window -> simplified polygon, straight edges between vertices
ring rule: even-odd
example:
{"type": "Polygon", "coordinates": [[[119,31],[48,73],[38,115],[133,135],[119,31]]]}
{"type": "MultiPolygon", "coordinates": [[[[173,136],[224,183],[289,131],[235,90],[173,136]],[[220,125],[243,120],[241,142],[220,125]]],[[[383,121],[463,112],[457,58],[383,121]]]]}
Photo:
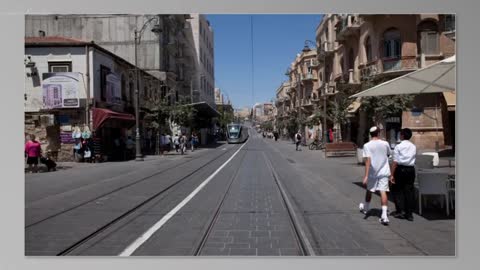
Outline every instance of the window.
{"type": "Polygon", "coordinates": [[[418,38],[421,44],[417,44],[420,54],[423,53],[427,55],[434,55],[439,54],[439,36],[437,24],[435,22],[428,20],[429,21],[424,21],[419,24],[418,29],[418,38]]]}
{"type": "Polygon", "coordinates": [[[101,95],[101,99],[102,101],[106,101],[106,89],[107,83],[106,78],[109,73],[110,75],[110,70],[108,67],[101,65],[100,66],[100,83],[101,95]]]}
{"type": "Polygon", "coordinates": [[[445,15],[445,31],[454,31],[455,29],[455,15],[445,15]]]}
{"type": "Polygon", "coordinates": [[[396,29],[390,29],[385,32],[383,36],[384,39],[383,50],[384,48],[383,55],[386,58],[397,58],[401,56],[401,43],[400,32],[396,29]]]}
{"type": "Polygon", "coordinates": [[[72,72],[72,63],[70,62],[48,62],[48,66],[49,72],[72,72]]]}
{"type": "Polygon", "coordinates": [[[370,37],[367,37],[367,38],[365,42],[365,47],[366,57],[367,63],[372,61],[373,60],[372,57],[372,46],[370,37]]]}

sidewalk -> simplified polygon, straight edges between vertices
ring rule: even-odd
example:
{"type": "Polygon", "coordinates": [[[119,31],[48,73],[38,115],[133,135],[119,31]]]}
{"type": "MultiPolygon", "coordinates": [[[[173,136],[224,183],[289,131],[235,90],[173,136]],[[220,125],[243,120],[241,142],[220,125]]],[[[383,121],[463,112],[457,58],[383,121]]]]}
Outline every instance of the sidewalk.
{"type": "MultiPolygon", "coordinates": [[[[56,170],[61,171],[73,169],[81,169],[102,167],[115,165],[113,167],[117,165],[128,164],[135,162],[138,162],[134,159],[129,160],[121,161],[109,161],[96,163],[80,162],[56,162],[57,165],[56,170]]],[[[170,160],[175,159],[182,157],[186,157],[192,154],[191,150],[187,148],[187,152],[182,156],[179,151],[178,153],[173,150],[166,152],[162,155],[145,155],[143,158],[143,162],[157,161],[158,160],[166,159],[170,160]]],[[[51,173],[55,171],[48,172],[47,168],[44,164],[38,163],[38,173],[51,173]]],[[[193,153],[193,155],[198,152],[200,152],[210,149],[208,148],[197,148],[193,153]]],[[[25,167],[25,173],[27,174],[31,173],[28,170],[28,166],[25,162],[24,169],[25,167]]]]}
{"type": "MultiPolygon", "coordinates": [[[[364,166],[357,164],[357,157],[340,157],[324,158],[323,151],[317,150],[310,150],[306,147],[302,147],[302,151],[295,151],[295,145],[289,141],[278,141],[263,139],[267,144],[271,146],[300,171],[312,178],[311,180],[316,182],[321,196],[328,196],[340,209],[345,206],[352,209],[352,211],[358,211],[358,203],[362,201],[365,193],[365,189],[361,184],[362,177],[364,173],[364,166]],[[331,191],[324,191],[328,188],[331,191]],[[336,194],[334,197],[330,194],[336,194]]],[[[445,217],[443,213],[428,218],[414,214],[414,221],[412,222],[391,217],[388,229],[424,253],[430,255],[455,255],[455,219],[445,217]]],[[[377,194],[372,199],[372,208],[380,209],[379,197],[377,194]]],[[[358,220],[359,226],[367,226],[362,219],[358,220]]],[[[389,202],[389,210],[392,211],[394,207],[392,202],[389,202]]],[[[370,224],[373,226],[380,224],[370,224]]],[[[356,219],[355,215],[352,218],[356,219]]]]}

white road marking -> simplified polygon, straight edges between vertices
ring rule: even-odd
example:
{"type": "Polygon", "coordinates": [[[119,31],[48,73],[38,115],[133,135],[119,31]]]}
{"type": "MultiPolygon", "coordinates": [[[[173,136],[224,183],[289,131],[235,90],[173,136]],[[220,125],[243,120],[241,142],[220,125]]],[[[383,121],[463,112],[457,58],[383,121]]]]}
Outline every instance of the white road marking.
{"type": "Polygon", "coordinates": [[[223,164],[212,174],[205,180],[191,193],[187,197],[155,224],[138,238],[128,246],[125,250],[121,252],[118,256],[129,256],[132,254],[144,243],[157,231],[172,217],[184,206],[209,182],[230,162],[245,145],[245,143],[223,164]]]}
{"type": "Polygon", "coordinates": [[[222,148],[222,150],[227,150],[227,148],[222,148]]]}

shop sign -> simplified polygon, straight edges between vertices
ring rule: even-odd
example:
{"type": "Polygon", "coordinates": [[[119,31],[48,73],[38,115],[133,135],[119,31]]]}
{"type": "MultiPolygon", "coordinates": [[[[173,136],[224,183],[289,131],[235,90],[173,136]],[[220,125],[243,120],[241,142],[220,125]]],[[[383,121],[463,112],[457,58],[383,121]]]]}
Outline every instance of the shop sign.
{"type": "Polygon", "coordinates": [[[73,72],[62,72],[60,73],[43,73],[42,76],[43,102],[43,109],[64,108],[79,108],[79,82],[80,74],[73,72]]]}
{"type": "Polygon", "coordinates": [[[72,132],[68,132],[62,131],[64,132],[60,132],[60,139],[61,143],[66,144],[73,144],[75,143],[75,139],[72,138],[72,132]]]}

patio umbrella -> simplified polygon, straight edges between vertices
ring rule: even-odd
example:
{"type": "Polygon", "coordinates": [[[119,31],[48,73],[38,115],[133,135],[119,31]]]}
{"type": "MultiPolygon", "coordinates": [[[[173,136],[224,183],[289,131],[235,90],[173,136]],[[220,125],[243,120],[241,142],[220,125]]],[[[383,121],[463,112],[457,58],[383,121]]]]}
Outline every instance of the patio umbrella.
{"type": "MultiPolygon", "coordinates": [[[[448,58],[433,64],[427,67],[419,69],[415,71],[388,81],[373,87],[351,96],[350,98],[360,97],[411,94],[434,93],[451,92],[455,93],[455,88],[456,57],[454,56],[448,58]]],[[[436,150],[438,153],[438,140],[437,117],[437,107],[435,110],[435,124],[437,135],[436,150]]]]}
{"type": "Polygon", "coordinates": [[[388,95],[411,94],[431,93],[450,92],[455,92],[455,87],[456,57],[453,56],[433,64],[427,67],[419,69],[415,71],[388,81],[373,87],[351,96],[349,97],[381,96],[388,95]]]}

